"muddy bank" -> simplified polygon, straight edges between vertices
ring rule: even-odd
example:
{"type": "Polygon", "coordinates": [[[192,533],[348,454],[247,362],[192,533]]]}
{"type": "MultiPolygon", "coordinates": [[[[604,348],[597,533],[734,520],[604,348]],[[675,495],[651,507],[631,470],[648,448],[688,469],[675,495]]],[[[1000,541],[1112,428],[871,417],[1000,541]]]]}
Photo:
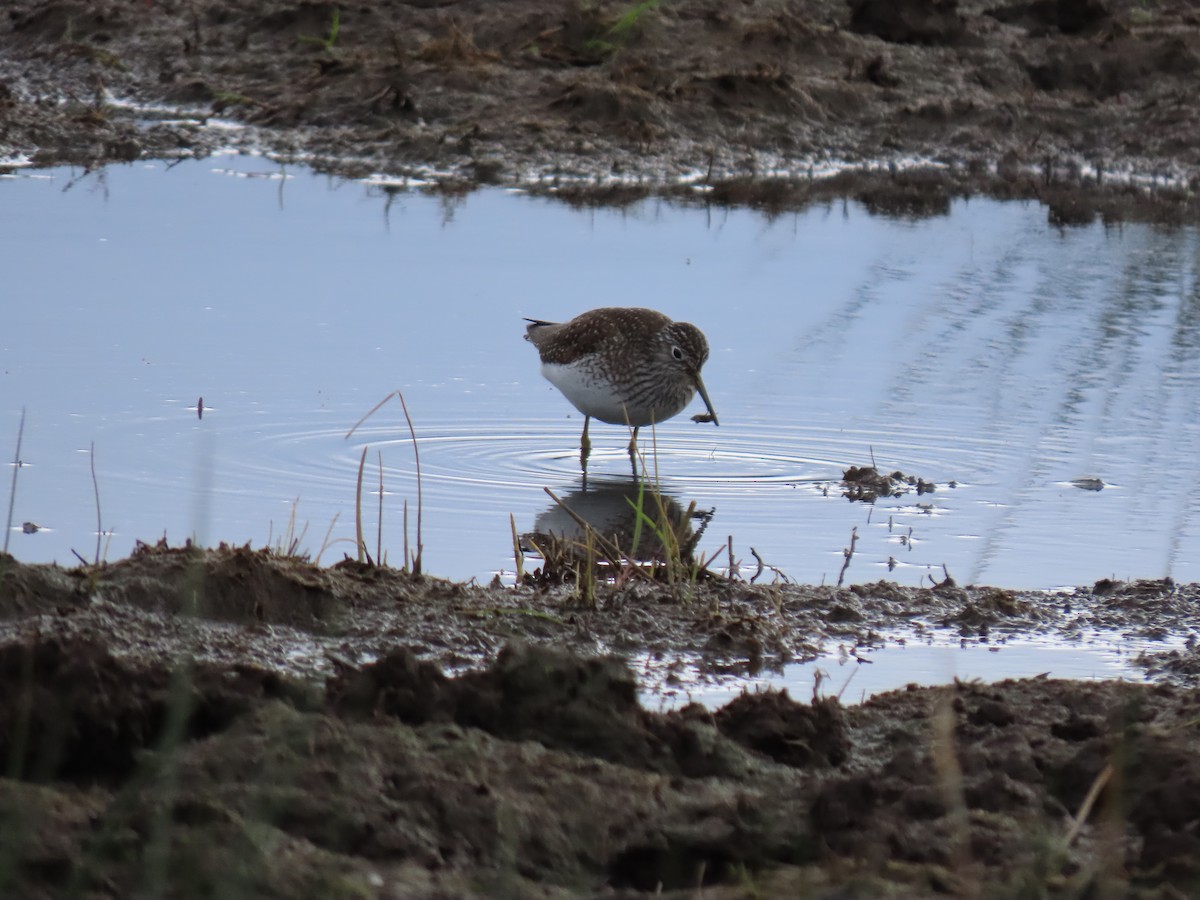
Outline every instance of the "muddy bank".
{"type": "Polygon", "coordinates": [[[713,681],[769,671],[841,648],[851,651],[905,640],[996,644],[1011,635],[1040,636],[1067,642],[1098,632],[1119,634],[1142,645],[1164,640],[1164,652],[1140,656],[1137,664],[1159,679],[1187,687],[1200,683],[1200,668],[1193,651],[1194,611],[1200,600],[1200,587],[1170,581],[1099,582],[1091,587],[1053,593],[957,585],[949,575],[940,585],[915,589],[884,581],[840,587],[790,584],[768,574],[755,584],[751,567],[736,579],[714,578],[671,586],[634,578],[620,586],[578,584],[562,572],[529,571],[520,587],[468,585],[350,561],[320,568],[302,559],[244,547],[204,550],[160,544],[139,546],[129,558],[99,567],[63,569],[53,565],[24,565],[7,556],[0,570],[0,639],[17,639],[31,632],[72,640],[102,633],[114,653],[168,661],[182,657],[224,665],[253,660],[260,667],[303,680],[321,681],[345,667],[367,663],[401,646],[449,672],[490,664],[509,641],[531,642],[579,655],[620,654],[639,659],[639,675],[647,693],[672,695],[671,686],[682,659],[713,681]]]}
{"type": "Polygon", "coordinates": [[[263,551],[145,547],[132,557],[100,568],[65,570],[0,558],[0,824],[0,890],[7,896],[631,897],[655,891],[682,897],[825,896],[1188,896],[1200,878],[1193,810],[1200,801],[1196,693],[1175,683],[1066,682],[1046,679],[901,690],[854,706],[775,693],[744,696],[716,711],[692,704],[665,715],[641,708],[634,673],[614,656],[580,651],[644,645],[668,653],[703,649],[715,668],[803,652],[829,639],[869,641],[876,629],[906,625],[980,637],[1006,628],[1069,629],[1103,621],[1130,631],[1187,630],[1199,588],[1163,582],[1107,583],[1060,596],[958,586],[908,590],[884,583],[842,589],[713,582],[682,595],[666,586],[597,592],[595,604],[581,604],[572,587],[472,587],[351,563],[325,569],[263,551]]]}
{"type": "Polygon", "coordinates": [[[1062,225],[1122,217],[1195,222],[1200,113],[1192,99],[1200,65],[1200,14],[1184,0],[1043,0],[1035,3],[910,0],[767,0],[733,5],[716,0],[681,3],[565,3],[549,0],[362,0],[352,3],[281,0],[247,6],[216,0],[96,1],[14,0],[0,19],[0,154],[28,156],[38,165],[103,163],[207,154],[219,148],[258,149],[348,175],[374,173],[439,178],[444,186],[501,183],[565,189],[575,202],[620,202],[685,184],[688,199],[788,209],[835,196],[855,196],[885,211],[934,214],[955,196],[976,191],[1044,200],[1062,225]],[[870,162],[873,174],[855,170],[830,183],[820,176],[835,162],[870,162]],[[935,165],[914,177],[904,171],[914,159],[935,165]]]}

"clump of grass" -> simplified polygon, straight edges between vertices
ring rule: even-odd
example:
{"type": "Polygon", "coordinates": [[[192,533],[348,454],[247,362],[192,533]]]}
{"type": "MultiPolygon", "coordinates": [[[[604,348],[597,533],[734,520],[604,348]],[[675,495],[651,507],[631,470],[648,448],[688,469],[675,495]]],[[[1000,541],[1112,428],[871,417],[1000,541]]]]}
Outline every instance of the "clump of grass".
{"type": "Polygon", "coordinates": [[[318,46],[328,53],[332,53],[340,33],[340,8],[334,7],[331,13],[329,26],[325,35],[320,37],[308,35],[298,36],[301,42],[318,46]]]}
{"type": "MultiPolygon", "coordinates": [[[[410,554],[408,536],[408,503],[404,502],[403,520],[404,560],[402,571],[409,571],[411,565],[411,573],[418,576],[422,574],[423,541],[422,536],[423,496],[419,449],[412,420],[407,409],[406,402],[401,391],[397,390],[388,394],[356,423],[344,437],[348,440],[360,426],[394,396],[399,399],[412,442],[415,464],[417,488],[416,549],[410,554]]],[[[359,560],[382,565],[382,506],[383,498],[382,459],[379,455],[380,479],[380,505],[376,560],[371,562],[363,536],[361,508],[362,496],[362,481],[366,455],[365,447],[359,467],[356,501],[356,538],[359,554],[359,560]]]]}
{"type": "Polygon", "coordinates": [[[611,55],[626,47],[641,31],[648,16],[662,6],[662,0],[640,0],[622,14],[600,35],[586,42],[585,49],[592,52],[611,55]]]}
{"type": "Polygon", "coordinates": [[[331,540],[331,536],[341,513],[335,513],[331,520],[315,557],[308,551],[301,548],[309,526],[307,520],[297,533],[299,496],[292,503],[287,525],[277,539],[274,535],[273,521],[270,523],[265,549],[274,556],[319,565],[322,555],[332,544],[350,540],[346,538],[331,540]]]}

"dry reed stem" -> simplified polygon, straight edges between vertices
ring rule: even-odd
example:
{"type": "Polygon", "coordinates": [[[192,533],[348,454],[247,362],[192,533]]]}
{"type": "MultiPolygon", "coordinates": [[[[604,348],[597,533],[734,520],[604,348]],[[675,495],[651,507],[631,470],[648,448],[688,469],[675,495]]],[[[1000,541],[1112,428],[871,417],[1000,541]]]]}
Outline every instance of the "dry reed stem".
{"type": "Polygon", "coordinates": [[[377,530],[377,547],[376,562],[381,565],[383,564],[382,544],[382,529],[384,488],[382,458],[381,451],[377,451],[379,474],[379,496],[377,530]]]}
{"type": "Polygon", "coordinates": [[[416,474],[418,501],[416,531],[416,550],[413,560],[413,575],[422,575],[422,567],[421,563],[423,550],[422,529],[423,500],[419,450],[412,421],[407,409],[406,403],[402,393],[397,389],[396,394],[400,401],[409,430],[413,445],[416,474]]]}
{"type": "Polygon", "coordinates": [[[14,460],[6,527],[3,548],[4,553],[8,552],[9,542],[12,529],[12,523],[15,504],[15,497],[18,473],[22,464],[20,456],[26,413],[24,406],[22,409],[14,460]]]}
{"type": "Polygon", "coordinates": [[[516,583],[518,586],[522,583],[524,575],[524,556],[520,548],[520,544],[514,515],[510,512],[510,525],[512,534],[514,554],[514,560],[516,572],[516,583]]]}
{"type": "Polygon", "coordinates": [[[328,527],[321,545],[315,557],[314,564],[319,566],[321,557],[326,549],[330,546],[330,536],[338,520],[340,513],[335,513],[328,527]]]}
{"type": "Polygon", "coordinates": [[[98,489],[98,483],[96,475],[94,453],[94,440],[90,445],[89,453],[90,461],[91,475],[93,483],[97,516],[97,535],[95,561],[95,565],[99,566],[100,562],[101,543],[103,535],[100,499],[98,489]]]}
{"type": "Polygon", "coordinates": [[[857,526],[852,528],[851,540],[849,548],[843,550],[844,556],[844,562],[839,574],[837,583],[837,587],[841,587],[843,584],[844,577],[853,556],[858,537],[857,532],[857,526]]]}
{"type": "Polygon", "coordinates": [[[355,506],[357,559],[361,564],[366,556],[369,561],[369,555],[366,551],[362,520],[362,487],[365,462],[368,448],[364,446],[360,459],[357,475],[356,500],[355,506]]]}
{"type": "MultiPolygon", "coordinates": [[[[343,438],[348,440],[361,425],[395,395],[399,399],[411,437],[414,453],[418,496],[416,534],[416,550],[411,558],[413,575],[422,574],[422,563],[423,541],[422,537],[423,497],[419,450],[412,421],[402,392],[397,390],[390,392],[369,411],[356,422],[343,438]]],[[[409,560],[407,501],[404,503],[404,570],[408,570],[409,560]]],[[[361,530],[361,514],[358,532],[360,546],[363,546],[361,530]]],[[[359,496],[361,500],[361,471],[362,463],[360,461],[359,496]]],[[[382,507],[382,480],[380,502],[382,507]]]]}

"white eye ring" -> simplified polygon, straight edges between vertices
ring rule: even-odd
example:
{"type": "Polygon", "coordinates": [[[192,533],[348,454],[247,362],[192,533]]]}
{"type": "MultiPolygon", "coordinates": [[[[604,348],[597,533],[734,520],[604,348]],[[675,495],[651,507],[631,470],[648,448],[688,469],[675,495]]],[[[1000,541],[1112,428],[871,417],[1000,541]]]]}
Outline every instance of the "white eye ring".
{"type": "Polygon", "coordinates": [[[673,357],[677,360],[682,361],[684,358],[684,353],[679,346],[672,346],[671,351],[673,357]]]}

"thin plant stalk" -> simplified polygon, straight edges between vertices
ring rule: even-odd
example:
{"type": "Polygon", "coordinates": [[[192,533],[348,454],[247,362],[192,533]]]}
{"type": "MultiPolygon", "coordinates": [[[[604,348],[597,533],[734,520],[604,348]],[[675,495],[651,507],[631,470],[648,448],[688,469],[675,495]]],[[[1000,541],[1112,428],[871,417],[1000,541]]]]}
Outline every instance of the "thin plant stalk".
{"type": "Polygon", "coordinates": [[[6,527],[3,548],[3,552],[7,554],[12,527],[12,523],[15,504],[15,496],[17,484],[18,472],[21,466],[21,449],[26,413],[24,406],[22,409],[14,460],[6,527]]]}
{"type": "Polygon", "coordinates": [[[358,560],[361,564],[368,555],[365,546],[362,521],[362,487],[365,461],[368,447],[364,447],[360,459],[357,478],[355,514],[356,518],[356,533],[357,555],[358,560]]]}
{"type": "MultiPolygon", "coordinates": [[[[423,547],[422,533],[423,497],[419,452],[414,429],[402,392],[396,390],[388,394],[357,422],[345,435],[345,439],[349,439],[358,428],[372,415],[376,412],[394,395],[400,400],[413,445],[416,470],[418,501],[416,531],[416,550],[411,558],[413,575],[420,575],[422,570],[421,562],[423,547]]],[[[405,503],[404,535],[405,545],[405,559],[404,568],[407,569],[410,558],[407,537],[407,503],[405,503]]],[[[361,543],[361,527],[358,535],[361,543]]],[[[360,483],[361,481],[361,462],[360,464],[360,483]]]]}
{"type": "Polygon", "coordinates": [[[406,403],[402,393],[398,389],[396,393],[399,398],[410,433],[413,445],[416,474],[418,499],[416,529],[416,550],[413,559],[413,574],[419,576],[422,572],[421,562],[423,549],[422,532],[422,518],[423,508],[422,485],[419,452],[412,421],[407,409],[406,403]]]}
{"type": "Polygon", "coordinates": [[[1062,848],[1064,852],[1071,847],[1088,819],[1095,804],[1101,793],[1116,772],[1112,764],[1108,762],[1097,776],[1080,806],[1063,841],[1062,848]]]}
{"type": "Polygon", "coordinates": [[[518,586],[524,581],[524,556],[521,550],[514,514],[510,513],[510,524],[512,533],[514,554],[514,558],[516,573],[516,583],[518,586]]]}
{"type": "Polygon", "coordinates": [[[382,528],[384,488],[383,475],[382,456],[381,451],[377,451],[379,474],[379,498],[378,511],[377,534],[377,549],[376,560],[378,564],[382,565],[383,560],[382,549],[382,528]]]}
{"type": "Polygon", "coordinates": [[[339,517],[340,513],[335,513],[328,528],[314,561],[315,565],[320,565],[320,560],[323,553],[330,544],[330,536],[339,517]]]}
{"type": "Polygon", "coordinates": [[[837,582],[837,587],[841,587],[843,583],[844,577],[854,554],[855,548],[858,538],[856,525],[852,530],[850,544],[848,548],[843,550],[844,558],[844,562],[839,574],[837,582]]]}
{"type": "Polygon", "coordinates": [[[89,451],[90,461],[91,475],[93,483],[97,516],[97,536],[95,560],[95,565],[99,566],[100,562],[101,543],[103,535],[101,509],[95,465],[94,448],[94,441],[91,442],[89,451]]]}

